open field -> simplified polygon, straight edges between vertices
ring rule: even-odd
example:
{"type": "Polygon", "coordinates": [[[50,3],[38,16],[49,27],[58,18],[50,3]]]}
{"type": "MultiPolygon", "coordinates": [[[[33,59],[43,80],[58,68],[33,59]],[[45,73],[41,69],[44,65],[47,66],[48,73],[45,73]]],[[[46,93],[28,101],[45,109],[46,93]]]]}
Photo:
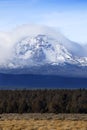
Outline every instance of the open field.
{"type": "Polygon", "coordinates": [[[3,114],[1,115],[0,116],[0,130],[87,130],[87,115],[85,114],[80,114],[82,115],[78,114],[3,114]]]}

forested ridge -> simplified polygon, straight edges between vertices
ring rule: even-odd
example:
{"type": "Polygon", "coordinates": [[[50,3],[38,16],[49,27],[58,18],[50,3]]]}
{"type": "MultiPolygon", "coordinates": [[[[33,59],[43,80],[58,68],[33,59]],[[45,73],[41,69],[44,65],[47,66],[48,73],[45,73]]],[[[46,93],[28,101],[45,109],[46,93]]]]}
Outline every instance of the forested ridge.
{"type": "Polygon", "coordinates": [[[85,89],[71,89],[73,90],[67,89],[47,89],[41,90],[43,89],[39,89],[35,90],[0,90],[0,113],[87,113],[87,90],[85,89]]]}

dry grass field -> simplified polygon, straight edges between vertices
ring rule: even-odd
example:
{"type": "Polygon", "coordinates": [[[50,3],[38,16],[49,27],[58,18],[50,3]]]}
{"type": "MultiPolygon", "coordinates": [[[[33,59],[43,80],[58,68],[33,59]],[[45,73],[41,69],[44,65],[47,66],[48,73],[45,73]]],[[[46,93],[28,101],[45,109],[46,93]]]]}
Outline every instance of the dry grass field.
{"type": "Polygon", "coordinates": [[[1,115],[0,116],[0,130],[87,130],[87,115],[81,115],[79,114],[80,115],[73,114],[75,115],[64,114],[60,114],[56,115],[52,114],[19,114],[21,115],[15,114],[3,114],[1,115]]]}

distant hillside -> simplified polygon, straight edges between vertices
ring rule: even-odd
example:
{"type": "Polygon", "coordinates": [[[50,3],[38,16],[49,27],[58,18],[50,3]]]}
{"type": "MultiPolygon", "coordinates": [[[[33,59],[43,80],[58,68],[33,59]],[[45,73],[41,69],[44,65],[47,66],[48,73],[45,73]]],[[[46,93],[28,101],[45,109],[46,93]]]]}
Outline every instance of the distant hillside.
{"type": "Polygon", "coordinates": [[[46,89],[50,88],[54,89],[55,88],[73,88],[71,89],[76,88],[87,88],[87,78],[76,78],[70,77],[72,78],[68,77],[57,76],[45,75],[37,75],[21,74],[23,75],[16,74],[12,75],[14,74],[0,74],[0,89],[25,89],[23,88],[27,89],[42,88],[40,89],[44,88],[42,89],[46,88],[46,89]]]}

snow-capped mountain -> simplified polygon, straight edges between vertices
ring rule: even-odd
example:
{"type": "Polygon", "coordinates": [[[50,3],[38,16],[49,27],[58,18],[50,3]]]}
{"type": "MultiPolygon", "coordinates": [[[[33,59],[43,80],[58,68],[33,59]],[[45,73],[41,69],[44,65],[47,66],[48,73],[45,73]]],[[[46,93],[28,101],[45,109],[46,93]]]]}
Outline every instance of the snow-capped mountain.
{"type": "Polygon", "coordinates": [[[42,73],[53,74],[57,72],[57,74],[63,73],[64,75],[67,71],[71,71],[71,73],[76,73],[72,71],[78,70],[78,72],[81,71],[81,75],[83,73],[84,75],[84,66],[86,69],[87,63],[87,56],[86,49],[84,49],[84,47],[77,43],[73,42],[69,40],[60,33],[58,31],[58,33],[49,28],[45,27],[34,27],[28,26],[30,27],[23,27],[22,29],[20,28],[15,31],[12,32],[14,33],[10,33],[10,40],[7,40],[11,42],[10,43],[8,47],[10,47],[9,51],[11,53],[7,52],[11,55],[2,63],[4,64],[0,64],[0,72],[4,72],[21,73],[42,73]],[[30,32],[31,30],[31,34],[30,32]]]}
{"type": "MultiPolygon", "coordinates": [[[[73,53],[75,52],[72,52],[68,49],[67,48],[63,43],[55,39],[50,36],[42,34],[39,34],[35,36],[28,36],[24,38],[14,45],[14,56],[12,60],[12,62],[10,62],[10,66],[12,63],[14,67],[15,64],[15,67],[18,66],[22,67],[27,66],[27,67],[32,66],[43,65],[47,64],[56,65],[62,64],[63,65],[67,63],[69,64],[82,65],[87,65],[87,58],[85,57],[79,57],[73,53]],[[16,62],[13,62],[14,61],[16,62]]],[[[67,43],[70,44],[72,43],[67,43]]]]}
{"type": "Polygon", "coordinates": [[[72,56],[64,46],[60,43],[54,39],[52,39],[52,38],[45,35],[40,35],[42,34],[38,35],[34,37],[29,37],[25,38],[18,43],[17,44],[15,47],[15,58],[16,58],[21,61],[24,62],[22,61],[33,63],[30,65],[33,65],[53,63],[57,64],[61,63],[68,62],[72,61],[72,56]]]}

